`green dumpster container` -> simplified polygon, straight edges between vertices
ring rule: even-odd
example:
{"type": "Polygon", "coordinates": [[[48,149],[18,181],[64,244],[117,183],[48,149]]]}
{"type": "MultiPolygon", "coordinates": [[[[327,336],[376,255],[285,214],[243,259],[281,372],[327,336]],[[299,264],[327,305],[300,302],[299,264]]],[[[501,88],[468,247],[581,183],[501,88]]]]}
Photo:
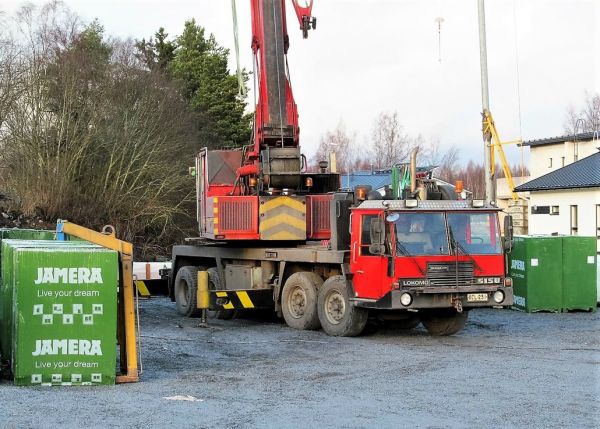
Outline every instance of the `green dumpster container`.
{"type": "Polygon", "coordinates": [[[560,312],[562,308],[562,237],[554,236],[515,236],[513,249],[509,256],[509,271],[513,280],[514,308],[529,312],[542,311],[560,312]]]}
{"type": "MultiPolygon", "coordinates": [[[[32,239],[34,240],[14,240],[6,238],[0,242],[0,350],[1,362],[9,360],[11,345],[11,339],[12,334],[11,330],[13,317],[13,289],[12,285],[13,267],[13,252],[15,247],[24,248],[50,248],[54,246],[62,247],[74,245],[100,249],[102,247],[85,242],[59,242],[52,240],[32,239]],[[3,260],[7,268],[3,269],[3,260]]],[[[9,230],[11,234],[18,233],[20,237],[27,236],[36,236],[36,233],[43,231],[25,230],[9,230]]],[[[39,237],[45,236],[40,233],[39,237]]]]}
{"type": "Polygon", "coordinates": [[[113,384],[115,377],[117,306],[118,256],[116,252],[83,243],[75,244],[60,242],[21,243],[6,239],[3,243],[3,258],[2,274],[8,274],[8,279],[3,276],[3,288],[12,288],[12,310],[8,315],[4,314],[3,322],[10,318],[8,343],[11,366],[16,385],[62,385],[113,384]]]}
{"type": "MultiPolygon", "coordinates": [[[[33,240],[54,240],[55,236],[55,231],[43,230],[7,228],[0,228],[0,249],[3,239],[33,240]]],[[[0,265],[1,263],[1,253],[0,255],[0,265]]]]}
{"type": "Polygon", "coordinates": [[[562,241],[563,279],[563,311],[576,310],[595,311],[597,303],[596,276],[597,265],[596,264],[596,237],[589,237],[565,236],[562,241]]]}
{"type": "Polygon", "coordinates": [[[0,228],[0,240],[5,239],[11,239],[34,240],[54,240],[55,236],[55,232],[48,230],[22,229],[12,228],[0,228]]]}

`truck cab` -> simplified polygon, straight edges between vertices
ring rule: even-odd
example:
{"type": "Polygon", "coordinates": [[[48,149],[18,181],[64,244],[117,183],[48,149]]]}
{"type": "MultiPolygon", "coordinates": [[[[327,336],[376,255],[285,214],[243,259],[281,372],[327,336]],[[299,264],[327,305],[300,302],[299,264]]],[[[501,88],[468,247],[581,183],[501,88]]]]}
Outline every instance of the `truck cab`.
{"type": "Polygon", "coordinates": [[[511,279],[506,276],[504,249],[498,221],[498,208],[476,201],[462,201],[376,200],[364,202],[352,210],[350,267],[356,305],[376,310],[398,310],[421,313],[421,318],[438,314],[461,315],[454,317],[466,320],[467,311],[475,307],[510,306],[513,298],[511,279]]]}

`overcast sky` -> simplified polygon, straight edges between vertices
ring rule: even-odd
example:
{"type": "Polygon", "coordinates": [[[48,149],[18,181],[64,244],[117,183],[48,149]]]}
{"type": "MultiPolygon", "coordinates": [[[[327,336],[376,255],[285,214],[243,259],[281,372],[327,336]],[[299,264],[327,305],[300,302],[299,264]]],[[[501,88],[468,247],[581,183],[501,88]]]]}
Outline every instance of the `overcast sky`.
{"type": "MultiPolygon", "coordinates": [[[[291,44],[288,56],[294,93],[300,112],[301,144],[309,158],[315,151],[321,136],[342,121],[350,132],[356,131],[359,144],[367,145],[374,119],[379,112],[397,112],[407,132],[439,139],[442,146],[459,145],[462,159],[482,162],[483,153],[480,130],[481,92],[477,11],[477,0],[315,0],[313,11],[318,20],[317,30],[303,41],[290,1],[287,6],[291,44]],[[436,20],[443,17],[440,53],[436,20]]],[[[581,106],[586,92],[600,92],[600,0],[486,0],[486,9],[490,103],[500,135],[505,140],[521,137],[526,140],[561,135],[567,106],[581,106]]],[[[67,0],[66,5],[87,20],[98,18],[109,34],[124,38],[148,38],[162,25],[170,35],[180,35],[185,20],[193,18],[215,36],[220,44],[234,51],[231,0],[67,0]]],[[[251,71],[249,0],[237,0],[242,65],[251,71]]],[[[1,0],[0,8],[10,13],[21,5],[21,1],[1,0]]],[[[519,148],[508,147],[509,160],[514,163],[520,160],[519,148]]],[[[232,55],[230,62],[233,73],[235,60],[232,55]]]]}

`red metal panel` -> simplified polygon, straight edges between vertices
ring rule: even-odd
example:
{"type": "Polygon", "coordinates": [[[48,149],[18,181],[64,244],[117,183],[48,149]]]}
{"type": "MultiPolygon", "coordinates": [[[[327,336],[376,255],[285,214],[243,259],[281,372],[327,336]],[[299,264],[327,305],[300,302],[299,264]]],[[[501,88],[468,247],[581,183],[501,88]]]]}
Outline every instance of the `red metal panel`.
{"type": "Polygon", "coordinates": [[[306,197],[307,205],[307,238],[310,239],[326,240],[331,238],[330,202],[332,201],[334,195],[310,195],[306,197]]]}
{"type": "Polygon", "coordinates": [[[351,227],[350,269],[355,274],[352,280],[357,297],[364,298],[380,299],[385,294],[382,289],[386,289],[383,282],[386,276],[386,267],[387,261],[385,257],[381,256],[370,256],[362,255],[360,249],[360,243],[362,227],[363,213],[367,215],[382,215],[382,210],[367,210],[358,214],[353,212],[351,227]]]}
{"type": "Polygon", "coordinates": [[[207,196],[210,197],[229,196],[232,192],[239,193],[239,187],[235,187],[232,185],[209,185],[207,192],[207,196]]]}

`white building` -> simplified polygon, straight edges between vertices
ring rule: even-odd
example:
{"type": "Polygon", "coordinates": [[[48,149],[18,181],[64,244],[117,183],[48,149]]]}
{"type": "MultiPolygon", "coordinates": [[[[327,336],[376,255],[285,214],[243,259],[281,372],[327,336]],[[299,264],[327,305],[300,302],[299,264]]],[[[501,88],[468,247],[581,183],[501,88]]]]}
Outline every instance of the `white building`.
{"type": "Polygon", "coordinates": [[[597,249],[600,253],[600,140],[596,139],[593,133],[585,133],[574,136],[558,137],[522,143],[530,148],[531,180],[515,188],[517,192],[529,191],[529,234],[557,234],[591,236],[597,237],[597,249]]]}

